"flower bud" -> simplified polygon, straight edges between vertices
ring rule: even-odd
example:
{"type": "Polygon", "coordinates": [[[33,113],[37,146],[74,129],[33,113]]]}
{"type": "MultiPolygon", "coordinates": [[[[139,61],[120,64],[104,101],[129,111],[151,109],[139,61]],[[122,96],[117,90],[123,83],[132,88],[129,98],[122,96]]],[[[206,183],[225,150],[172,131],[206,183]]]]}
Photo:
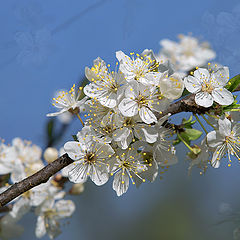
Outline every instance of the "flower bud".
{"type": "Polygon", "coordinates": [[[77,183],[73,185],[69,193],[73,195],[77,195],[81,194],[84,190],[84,184],[80,183],[77,183]]]}
{"type": "Polygon", "coordinates": [[[48,147],[45,151],[43,156],[45,160],[49,163],[50,163],[57,159],[58,157],[58,150],[56,148],[48,147]]]}

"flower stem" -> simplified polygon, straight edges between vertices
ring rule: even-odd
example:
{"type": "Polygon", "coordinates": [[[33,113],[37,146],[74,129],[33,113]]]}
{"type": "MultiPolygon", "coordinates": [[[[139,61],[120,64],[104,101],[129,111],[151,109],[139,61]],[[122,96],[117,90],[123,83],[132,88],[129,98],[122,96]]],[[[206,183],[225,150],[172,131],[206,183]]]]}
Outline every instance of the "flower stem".
{"type": "Polygon", "coordinates": [[[177,133],[178,138],[183,142],[188,149],[194,153],[194,151],[190,145],[181,137],[179,133],[177,133]]]}
{"type": "Polygon", "coordinates": [[[82,125],[84,128],[84,123],[79,114],[78,112],[77,114],[76,114],[82,125]]]}
{"type": "Polygon", "coordinates": [[[201,116],[203,117],[203,118],[207,123],[208,124],[215,130],[218,130],[211,124],[213,123],[210,123],[208,119],[202,114],[201,116]]]}
{"type": "Polygon", "coordinates": [[[202,123],[199,118],[195,113],[194,115],[195,117],[198,122],[201,126],[205,133],[208,134],[207,130],[206,129],[202,123]]]}

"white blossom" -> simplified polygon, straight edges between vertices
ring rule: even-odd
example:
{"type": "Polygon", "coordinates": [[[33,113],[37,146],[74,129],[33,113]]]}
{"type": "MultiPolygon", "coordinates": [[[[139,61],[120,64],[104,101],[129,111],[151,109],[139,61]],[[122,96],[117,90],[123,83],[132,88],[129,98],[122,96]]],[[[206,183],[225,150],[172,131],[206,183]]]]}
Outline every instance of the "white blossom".
{"type": "Polygon", "coordinates": [[[75,210],[75,206],[73,202],[70,200],[60,200],[56,202],[52,199],[47,199],[46,201],[42,203],[39,207],[36,208],[35,212],[38,217],[35,231],[36,237],[39,238],[43,237],[47,233],[51,240],[52,239],[58,236],[61,232],[60,227],[59,220],[71,216],[75,210]]]}
{"type": "Polygon", "coordinates": [[[141,154],[137,153],[133,146],[130,146],[128,150],[127,151],[119,149],[117,150],[116,155],[114,155],[110,161],[110,165],[111,175],[114,175],[113,186],[113,190],[117,192],[115,193],[119,196],[120,196],[125,193],[128,189],[129,185],[129,177],[131,180],[133,185],[139,186],[142,182],[145,182],[145,179],[141,177],[140,173],[141,173],[147,170],[147,166],[140,162],[143,160],[143,159],[141,154]]]}
{"type": "Polygon", "coordinates": [[[225,86],[229,79],[229,69],[226,67],[224,67],[219,69],[215,72],[210,73],[207,69],[200,68],[194,71],[194,75],[186,77],[184,81],[185,86],[189,92],[196,94],[195,99],[196,104],[207,108],[212,106],[214,101],[221,105],[229,105],[233,103],[234,99],[232,93],[227,90],[224,86],[225,86]]]}
{"type": "Polygon", "coordinates": [[[214,149],[213,157],[212,158],[211,163],[214,168],[218,168],[220,165],[220,160],[227,154],[228,159],[229,163],[228,164],[230,167],[231,163],[231,155],[236,157],[239,161],[240,159],[240,154],[239,156],[240,146],[240,124],[236,123],[232,125],[231,121],[226,118],[222,119],[219,119],[218,124],[219,122],[219,129],[215,131],[215,130],[208,133],[207,136],[207,142],[210,147],[214,149]]]}
{"type": "Polygon", "coordinates": [[[153,53],[151,56],[148,51],[143,52],[141,55],[137,54],[136,53],[136,58],[134,58],[134,53],[131,53],[131,58],[123,53],[122,51],[116,51],[116,56],[119,62],[120,62],[120,66],[119,68],[124,75],[126,79],[126,81],[130,82],[133,81],[137,81],[142,84],[146,86],[156,85],[158,83],[159,79],[162,75],[162,73],[160,72],[154,71],[159,67],[159,63],[154,59],[153,53]]]}
{"type": "Polygon", "coordinates": [[[199,151],[200,151],[197,155],[193,155],[194,157],[191,161],[188,168],[189,172],[191,172],[193,167],[196,166],[201,169],[205,172],[207,168],[209,162],[210,154],[209,148],[206,141],[206,138],[204,138],[201,142],[200,146],[199,147],[199,151]]]}
{"type": "Polygon", "coordinates": [[[114,151],[110,145],[99,141],[94,141],[94,137],[91,133],[90,127],[84,127],[77,135],[78,141],[72,141],[68,142],[64,145],[64,149],[71,159],[75,160],[74,164],[75,166],[69,173],[69,180],[75,183],[82,183],[86,181],[89,176],[93,182],[97,185],[102,185],[107,182],[109,177],[108,174],[108,169],[107,158],[111,157],[114,153],[114,151]]]}
{"type": "Polygon", "coordinates": [[[116,106],[120,97],[122,96],[124,88],[123,84],[125,83],[125,79],[123,74],[121,71],[115,72],[114,71],[110,72],[109,71],[105,63],[101,58],[97,58],[94,62],[94,66],[90,69],[87,67],[85,70],[85,74],[88,79],[91,83],[85,86],[84,89],[84,93],[88,96],[92,98],[97,99],[102,105],[107,107],[112,108],[116,106]]]}
{"type": "Polygon", "coordinates": [[[13,183],[18,182],[39,170],[44,166],[42,162],[41,157],[42,151],[40,147],[33,145],[28,141],[24,141],[19,138],[14,138],[11,145],[6,145],[2,143],[0,146],[0,174],[5,174],[10,173],[10,178],[13,183]]]}
{"type": "Polygon", "coordinates": [[[76,114],[80,112],[84,112],[85,110],[85,105],[84,105],[87,99],[87,97],[85,97],[80,100],[79,99],[82,93],[82,87],[81,87],[76,91],[75,87],[75,83],[70,90],[71,91],[63,91],[65,90],[60,91],[58,97],[54,98],[53,99],[53,106],[54,106],[59,109],[59,111],[54,113],[50,113],[46,115],[49,117],[52,117],[57,116],[63,113],[68,112],[73,113],[71,114],[76,114]]]}
{"type": "Polygon", "coordinates": [[[172,142],[169,138],[171,137],[172,133],[172,131],[171,130],[164,127],[160,127],[158,131],[158,138],[156,142],[154,143],[153,148],[153,159],[161,166],[168,166],[176,164],[178,161],[176,155],[176,151],[173,145],[172,146],[172,142]]]}
{"type": "Polygon", "coordinates": [[[132,117],[138,114],[143,122],[148,124],[152,123],[157,122],[157,119],[154,113],[155,112],[161,112],[166,109],[169,103],[169,100],[163,97],[159,91],[155,87],[149,88],[145,88],[147,87],[142,84],[137,82],[131,82],[125,91],[125,97],[120,103],[118,106],[119,109],[122,114],[127,117],[132,117]]]}

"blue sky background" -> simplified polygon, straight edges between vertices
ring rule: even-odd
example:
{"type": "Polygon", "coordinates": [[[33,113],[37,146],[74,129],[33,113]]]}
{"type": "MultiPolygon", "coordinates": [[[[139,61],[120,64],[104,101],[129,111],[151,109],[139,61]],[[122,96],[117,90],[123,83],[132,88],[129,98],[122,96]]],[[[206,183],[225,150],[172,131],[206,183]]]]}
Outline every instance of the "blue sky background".
{"type": "MultiPolygon", "coordinates": [[[[177,35],[181,33],[186,34],[191,33],[200,39],[209,41],[217,53],[219,63],[229,65],[232,77],[240,72],[240,6],[238,0],[205,0],[199,1],[181,0],[158,1],[131,0],[73,1],[59,0],[44,1],[24,0],[20,1],[14,0],[0,1],[0,27],[1,31],[0,44],[0,106],[1,111],[0,126],[0,136],[9,142],[15,137],[31,140],[36,144],[45,147],[45,137],[46,113],[54,110],[50,104],[50,100],[57,89],[69,88],[83,77],[85,66],[91,66],[93,60],[99,56],[112,65],[116,65],[115,52],[120,49],[127,53],[134,51],[139,53],[146,48],[159,52],[159,41],[165,37],[177,41],[177,35]]],[[[239,173],[240,168],[237,162],[230,168],[223,166],[217,170],[212,169],[202,178],[196,170],[191,177],[187,176],[186,151],[178,145],[180,164],[171,168],[162,181],[158,180],[152,184],[146,184],[137,190],[132,187],[124,197],[117,198],[111,187],[111,182],[100,188],[90,183],[86,186],[86,192],[81,196],[74,198],[78,209],[68,224],[63,227],[63,233],[58,239],[109,239],[120,238],[131,239],[136,238],[140,239],[153,238],[168,240],[174,239],[170,233],[175,231],[177,226],[181,226],[182,232],[189,234],[178,238],[186,240],[213,239],[223,240],[232,238],[233,225],[214,226],[210,225],[219,220],[218,211],[219,205],[223,202],[229,203],[236,209],[240,208],[239,173]],[[170,231],[160,231],[168,228],[164,225],[169,221],[170,231]],[[165,214],[164,209],[169,209],[165,214]],[[140,225],[146,221],[146,225],[140,225]]],[[[74,121],[59,146],[79,130],[79,123],[74,121]]],[[[24,236],[20,239],[34,239],[34,228],[27,227],[24,236]]],[[[29,214],[22,223],[28,226],[36,219],[29,214]]]]}

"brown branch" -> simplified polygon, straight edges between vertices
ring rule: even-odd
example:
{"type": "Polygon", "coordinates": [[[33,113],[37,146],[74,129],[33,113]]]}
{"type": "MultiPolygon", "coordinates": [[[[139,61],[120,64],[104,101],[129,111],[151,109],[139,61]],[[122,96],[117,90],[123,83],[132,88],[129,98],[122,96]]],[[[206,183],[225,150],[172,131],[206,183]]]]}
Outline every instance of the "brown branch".
{"type": "Polygon", "coordinates": [[[49,178],[62,169],[73,162],[73,160],[69,158],[67,154],[64,154],[64,155],[60,157],[51,163],[49,164],[39,171],[25,179],[19,182],[14,184],[9,188],[7,190],[0,194],[0,207],[2,207],[23,193],[33,188],[34,187],[46,182],[50,179],[49,178]]]}
{"type": "Polygon", "coordinates": [[[160,114],[156,114],[158,119],[170,113],[172,115],[182,112],[190,112],[198,114],[203,114],[213,109],[214,108],[205,108],[200,106],[195,103],[195,94],[192,94],[188,95],[182,99],[169,105],[169,107],[164,111],[160,114]]]}
{"type": "Polygon", "coordinates": [[[5,213],[11,211],[13,206],[10,204],[9,205],[1,207],[0,208],[0,213],[5,213]]]}
{"type": "MultiPolygon", "coordinates": [[[[73,160],[69,158],[67,154],[64,155],[57,159],[53,162],[49,164],[41,170],[25,179],[20,182],[13,185],[4,192],[0,194],[0,208],[2,207],[23,193],[33,188],[34,187],[46,182],[50,179],[49,178],[62,169],[73,162],[73,160]]],[[[182,99],[174,103],[170,104],[168,108],[161,114],[156,114],[158,118],[162,117],[169,113],[172,115],[182,112],[190,112],[199,114],[203,114],[211,110],[216,110],[211,107],[209,108],[205,108],[197,105],[194,100],[195,96],[194,93],[186,96],[182,99]]],[[[240,91],[240,85],[234,90],[236,91],[240,91]]]]}
{"type": "MultiPolygon", "coordinates": [[[[182,99],[169,105],[169,106],[166,110],[161,113],[163,114],[156,114],[158,118],[162,117],[168,114],[169,113],[172,115],[182,112],[190,112],[198,114],[204,114],[210,111],[211,110],[216,110],[217,112],[217,109],[213,109],[213,107],[205,108],[200,106],[195,103],[195,94],[189,94],[182,99]]],[[[240,85],[238,85],[238,87],[233,91],[235,92],[240,91],[240,85]]]]}

